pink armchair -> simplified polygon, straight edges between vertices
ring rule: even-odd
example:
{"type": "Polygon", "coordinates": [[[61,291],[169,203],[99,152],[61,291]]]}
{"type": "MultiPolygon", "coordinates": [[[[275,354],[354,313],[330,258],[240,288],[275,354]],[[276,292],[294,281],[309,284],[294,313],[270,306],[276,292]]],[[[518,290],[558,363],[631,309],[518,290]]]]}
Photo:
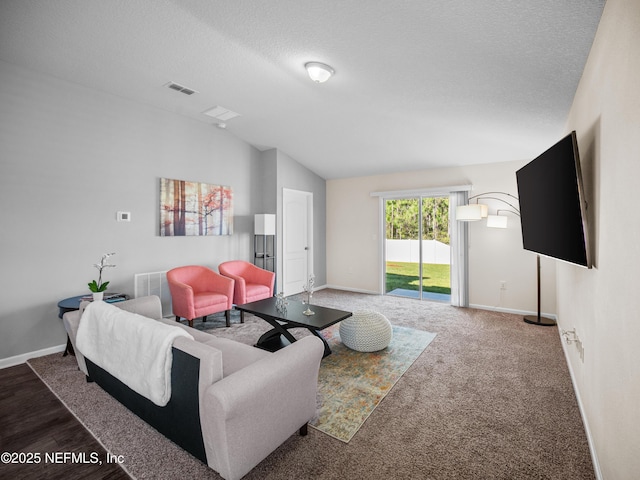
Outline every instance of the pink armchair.
{"type": "MultiPolygon", "coordinates": [[[[235,282],[233,304],[240,305],[271,297],[273,296],[275,280],[275,273],[265,270],[245,261],[237,260],[221,263],[218,268],[221,274],[234,280],[235,282]]],[[[244,312],[241,312],[241,322],[244,323],[244,312]]]]}
{"type": "Polygon", "coordinates": [[[173,312],[176,316],[176,321],[180,321],[181,317],[186,319],[192,328],[194,318],[202,317],[205,322],[207,316],[219,312],[225,311],[226,325],[230,327],[230,313],[233,303],[234,280],[221,275],[208,268],[201,266],[185,266],[175,268],[167,272],[167,279],[172,298],[173,312]]]}

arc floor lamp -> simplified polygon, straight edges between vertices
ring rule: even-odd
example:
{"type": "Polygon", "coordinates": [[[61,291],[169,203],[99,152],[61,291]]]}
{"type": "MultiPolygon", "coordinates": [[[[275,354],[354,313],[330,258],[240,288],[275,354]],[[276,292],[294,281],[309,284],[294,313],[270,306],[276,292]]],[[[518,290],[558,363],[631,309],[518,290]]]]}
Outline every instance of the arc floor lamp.
{"type": "MultiPolygon", "coordinates": [[[[520,218],[520,211],[513,203],[519,202],[517,197],[508,193],[495,191],[493,192],[487,192],[469,197],[469,201],[474,200],[476,202],[456,207],[456,221],[478,221],[487,218],[486,226],[492,228],[507,228],[508,222],[508,217],[503,213],[512,213],[520,218]],[[497,209],[495,215],[490,215],[488,205],[479,202],[482,200],[492,200],[505,204],[508,208],[497,209]]],[[[537,255],[537,315],[528,315],[523,317],[524,322],[531,324],[542,326],[552,326],[556,325],[555,320],[541,315],[541,276],[540,255],[537,255]]]]}

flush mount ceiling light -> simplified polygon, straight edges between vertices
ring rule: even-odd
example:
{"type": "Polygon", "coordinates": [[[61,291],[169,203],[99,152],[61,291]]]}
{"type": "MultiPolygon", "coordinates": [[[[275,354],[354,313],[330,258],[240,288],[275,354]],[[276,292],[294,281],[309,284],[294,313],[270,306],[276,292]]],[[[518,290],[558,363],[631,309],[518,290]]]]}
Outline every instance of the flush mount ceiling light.
{"type": "Polygon", "coordinates": [[[327,81],[335,72],[331,66],[322,63],[316,62],[309,62],[304,65],[310,77],[315,83],[323,83],[327,81]]]}

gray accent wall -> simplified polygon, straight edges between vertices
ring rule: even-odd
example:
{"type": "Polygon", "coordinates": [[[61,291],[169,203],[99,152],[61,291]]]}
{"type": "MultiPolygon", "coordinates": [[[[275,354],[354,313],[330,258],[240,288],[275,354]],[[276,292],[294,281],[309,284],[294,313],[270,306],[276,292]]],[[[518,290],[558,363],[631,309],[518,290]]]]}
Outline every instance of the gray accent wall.
{"type": "MultiPolygon", "coordinates": [[[[310,182],[317,191],[323,191],[323,181],[290,158],[279,162],[275,153],[261,152],[233,136],[231,124],[228,131],[166,111],[120,98],[18,67],[0,61],[0,197],[3,230],[0,239],[2,274],[0,278],[0,367],[8,359],[58,347],[67,341],[56,303],[61,299],[88,293],[87,283],[98,276],[93,266],[105,252],[117,252],[112,261],[117,267],[105,270],[105,279],[111,282],[109,291],[134,295],[134,274],[167,270],[180,265],[197,264],[216,269],[220,262],[231,259],[253,260],[253,214],[258,213],[276,213],[277,197],[276,162],[285,184],[296,183],[299,189],[310,182]],[[201,237],[159,237],[159,181],[160,177],[227,185],[234,189],[234,234],[229,236],[201,237]],[[131,222],[116,222],[117,211],[131,212],[131,222]]],[[[316,233],[323,238],[324,217],[319,217],[316,233]]],[[[324,198],[319,193],[315,201],[324,208],[324,198]]],[[[316,258],[316,264],[324,270],[324,258],[316,258]]]]}
{"type": "Polygon", "coordinates": [[[261,152],[261,159],[257,166],[257,175],[255,175],[255,180],[257,184],[257,189],[260,193],[259,197],[255,196],[261,201],[256,205],[254,209],[257,213],[266,214],[278,214],[277,181],[277,159],[278,153],[277,149],[271,149],[266,151],[261,152]]]}
{"type": "MultiPolygon", "coordinates": [[[[313,261],[316,286],[323,286],[327,284],[326,253],[326,181],[297,162],[285,153],[278,150],[277,155],[277,195],[278,211],[282,213],[282,206],[283,188],[313,193],[313,261]]],[[[278,231],[282,233],[282,219],[280,214],[278,220],[278,231]]],[[[280,251],[278,263],[280,272],[282,272],[282,255],[280,251]]],[[[282,246],[281,240],[278,247],[282,246]]]]}

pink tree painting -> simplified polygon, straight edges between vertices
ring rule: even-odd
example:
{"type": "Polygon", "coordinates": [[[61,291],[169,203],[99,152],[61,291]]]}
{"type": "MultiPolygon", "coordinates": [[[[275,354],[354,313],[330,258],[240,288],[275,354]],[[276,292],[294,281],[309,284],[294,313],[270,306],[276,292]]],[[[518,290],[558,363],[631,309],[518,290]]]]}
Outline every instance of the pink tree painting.
{"type": "Polygon", "coordinates": [[[216,185],[171,179],[160,178],[160,236],[182,236],[231,235],[233,231],[232,189],[227,186],[216,185]]]}

